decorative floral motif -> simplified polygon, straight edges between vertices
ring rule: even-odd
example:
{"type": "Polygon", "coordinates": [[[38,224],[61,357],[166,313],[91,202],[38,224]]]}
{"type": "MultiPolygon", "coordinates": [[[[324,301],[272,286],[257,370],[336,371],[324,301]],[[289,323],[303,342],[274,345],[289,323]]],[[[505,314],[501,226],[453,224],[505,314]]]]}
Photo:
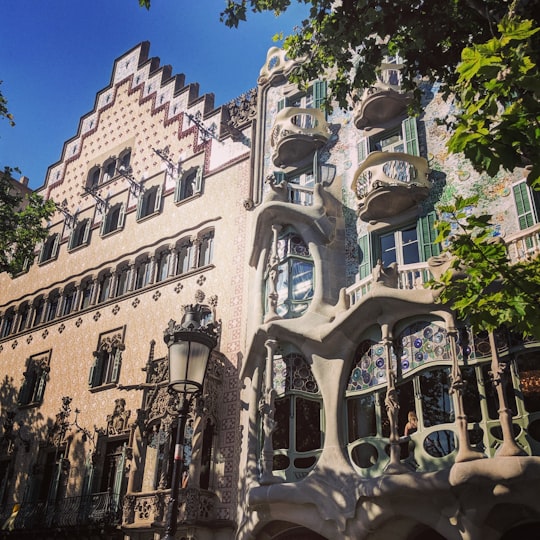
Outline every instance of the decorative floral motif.
{"type": "Polygon", "coordinates": [[[206,280],[206,277],[203,275],[202,275],[197,279],[197,284],[202,287],[206,280]]]}
{"type": "Polygon", "coordinates": [[[96,321],[97,322],[101,316],[101,314],[99,311],[95,313],[93,317],[94,321],[96,321]]]}
{"type": "Polygon", "coordinates": [[[82,325],[83,321],[81,317],[80,317],[76,320],[75,324],[77,327],[78,328],[82,325]]]}
{"type": "Polygon", "coordinates": [[[48,337],[49,333],[50,332],[46,329],[45,329],[42,334],[42,338],[45,339],[48,337]]]}
{"type": "Polygon", "coordinates": [[[183,288],[183,284],[179,283],[175,286],[174,290],[177,294],[180,293],[183,288]]]}
{"type": "Polygon", "coordinates": [[[63,323],[58,327],[58,331],[61,335],[65,329],[66,327],[64,323],[63,323]]]}
{"type": "Polygon", "coordinates": [[[132,303],[133,308],[137,308],[140,303],[140,299],[139,298],[135,298],[132,303]]]}
{"type": "Polygon", "coordinates": [[[160,291],[156,291],[153,295],[152,297],[154,301],[156,301],[161,297],[161,293],[160,291]]]}
{"type": "Polygon", "coordinates": [[[113,315],[117,315],[120,310],[120,306],[117,304],[113,307],[112,311],[113,315]]]}

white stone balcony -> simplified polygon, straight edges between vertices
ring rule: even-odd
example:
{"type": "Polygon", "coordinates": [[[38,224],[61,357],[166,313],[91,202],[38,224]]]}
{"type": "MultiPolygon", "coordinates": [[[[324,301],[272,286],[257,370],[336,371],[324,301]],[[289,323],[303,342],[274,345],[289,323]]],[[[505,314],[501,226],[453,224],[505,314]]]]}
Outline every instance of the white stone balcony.
{"type": "Polygon", "coordinates": [[[377,81],[370,87],[364,90],[353,111],[353,119],[355,126],[359,129],[363,129],[367,130],[378,127],[385,127],[388,122],[404,113],[408,105],[411,101],[411,94],[402,91],[401,84],[401,76],[400,71],[404,65],[396,63],[383,63],[377,81]]]}
{"type": "Polygon", "coordinates": [[[314,152],[326,144],[330,136],[330,131],[323,111],[317,108],[307,108],[287,107],[278,112],[271,134],[271,145],[273,149],[272,159],[275,166],[282,168],[301,165],[313,156],[314,152]]]}
{"type": "Polygon", "coordinates": [[[509,257],[511,262],[515,263],[523,261],[531,260],[540,255],[540,223],[535,225],[505,238],[505,243],[507,247],[509,257]]]}
{"type": "Polygon", "coordinates": [[[427,197],[431,186],[428,176],[429,170],[427,160],[421,157],[399,152],[377,152],[370,153],[357,170],[355,174],[352,186],[359,200],[359,217],[364,221],[375,221],[395,216],[412,208],[427,197]]]}

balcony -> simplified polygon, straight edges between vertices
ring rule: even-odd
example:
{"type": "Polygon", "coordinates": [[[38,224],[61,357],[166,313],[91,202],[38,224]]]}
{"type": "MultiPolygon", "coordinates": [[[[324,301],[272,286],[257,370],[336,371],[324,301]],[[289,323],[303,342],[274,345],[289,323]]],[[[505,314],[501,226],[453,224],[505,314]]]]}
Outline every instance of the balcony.
{"type": "Polygon", "coordinates": [[[385,128],[390,121],[404,113],[408,105],[411,101],[411,95],[401,91],[401,80],[400,71],[403,64],[391,63],[385,63],[381,65],[381,70],[378,79],[374,85],[365,90],[356,105],[353,112],[353,122],[358,129],[362,129],[369,130],[375,128],[385,128]]]}
{"type": "MultiPolygon", "coordinates": [[[[164,522],[169,502],[169,491],[153,491],[153,492],[130,494],[125,496],[123,526],[127,528],[150,528],[153,523],[164,522]]],[[[210,522],[216,520],[216,505],[218,501],[217,495],[213,492],[197,488],[188,488],[179,490],[179,523],[210,522]]]]}
{"type": "Polygon", "coordinates": [[[370,153],[355,173],[352,188],[356,193],[359,200],[359,208],[358,215],[364,222],[376,221],[398,215],[412,208],[427,197],[431,186],[428,176],[428,162],[423,158],[400,152],[376,152],[370,153]]]}
{"type": "Polygon", "coordinates": [[[330,136],[330,131],[323,111],[317,108],[307,108],[287,107],[278,112],[271,134],[271,145],[273,149],[272,158],[274,165],[281,168],[305,164],[313,156],[314,152],[326,144],[330,136]]]}
{"type": "Polygon", "coordinates": [[[75,527],[96,527],[115,526],[120,524],[121,511],[119,495],[109,492],[103,492],[81,497],[69,497],[54,501],[32,502],[22,503],[13,523],[14,530],[26,531],[30,530],[63,529],[71,529],[75,527]]]}
{"type": "Polygon", "coordinates": [[[504,239],[506,244],[510,260],[513,263],[529,261],[540,255],[540,223],[533,226],[507,237],[504,239]]]}

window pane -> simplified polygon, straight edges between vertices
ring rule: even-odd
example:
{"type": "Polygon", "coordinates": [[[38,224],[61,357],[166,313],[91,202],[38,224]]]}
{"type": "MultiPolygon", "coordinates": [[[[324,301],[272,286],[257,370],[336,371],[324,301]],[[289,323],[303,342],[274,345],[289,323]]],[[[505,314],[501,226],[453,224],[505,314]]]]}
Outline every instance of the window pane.
{"type": "Polygon", "coordinates": [[[403,264],[410,264],[415,263],[420,261],[418,246],[417,232],[416,227],[409,229],[405,230],[401,232],[403,251],[403,264]]]}
{"type": "Polygon", "coordinates": [[[482,416],[480,405],[480,397],[478,389],[478,384],[476,375],[476,371],[474,367],[461,367],[462,376],[465,382],[463,398],[464,406],[464,411],[467,417],[468,422],[481,422],[482,416]]]}
{"type": "Polygon", "coordinates": [[[297,397],[296,400],[296,415],[295,419],[296,423],[296,450],[300,452],[315,450],[321,447],[321,432],[320,425],[321,417],[320,404],[317,402],[297,397]]]}
{"type": "Polygon", "coordinates": [[[538,356],[538,352],[533,352],[524,357],[519,358],[517,362],[524,402],[526,410],[531,413],[540,411],[540,359],[538,356]]]}
{"type": "Polygon", "coordinates": [[[381,257],[383,266],[388,267],[391,263],[397,262],[396,253],[395,237],[394,232],[386,235],[381,236],[381,257]]]}
{"type": "Polygon", "coordinates": [[[294,300],[304,300],[313,297],[313,263],[302,261],[292,261],[291,298],[294,300]]]}
{"type": "Polygon", "coordinates": [[[420,375],[420,383],[422,395],[422,404],[424,420],[424,425],[427,427],[454,421],[453,403],[449,394],[450,384],[450,368],[444,368],[442,369],[425,372],[420,375]]]}
{"type": "Polygon", "coordinates": [[[276,428],[273,434],[272,440],[273,442],[273,449],[288,449],[290,444],[289,433],[290,400],[289,396],[275,401],[275,411],[274,418],[276,422],[276,428]]]}
{"type": "Polygon", "coordinates": [[[376,427],[375,394],[373,394],[347,400],[348,416],[348,443],[364,437],[374,436],[377,434],[376,427]]]}

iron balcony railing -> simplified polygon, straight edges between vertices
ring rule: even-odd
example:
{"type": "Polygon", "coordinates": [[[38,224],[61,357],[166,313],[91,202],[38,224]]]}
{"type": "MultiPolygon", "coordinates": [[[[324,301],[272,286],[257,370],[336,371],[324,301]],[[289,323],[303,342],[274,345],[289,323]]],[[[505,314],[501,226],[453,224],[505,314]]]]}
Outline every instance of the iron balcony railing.
{"type": "Polygon", "coordinates": [[[119,525],[121,521],[121,514],[120,495],[110,492],[90,494],[86,496],[68,497],[54,501],[28,501],[22,503],[11,526],[13,530],[46,529],[70,528],[75,526],[98,525],[119,525]]]}

